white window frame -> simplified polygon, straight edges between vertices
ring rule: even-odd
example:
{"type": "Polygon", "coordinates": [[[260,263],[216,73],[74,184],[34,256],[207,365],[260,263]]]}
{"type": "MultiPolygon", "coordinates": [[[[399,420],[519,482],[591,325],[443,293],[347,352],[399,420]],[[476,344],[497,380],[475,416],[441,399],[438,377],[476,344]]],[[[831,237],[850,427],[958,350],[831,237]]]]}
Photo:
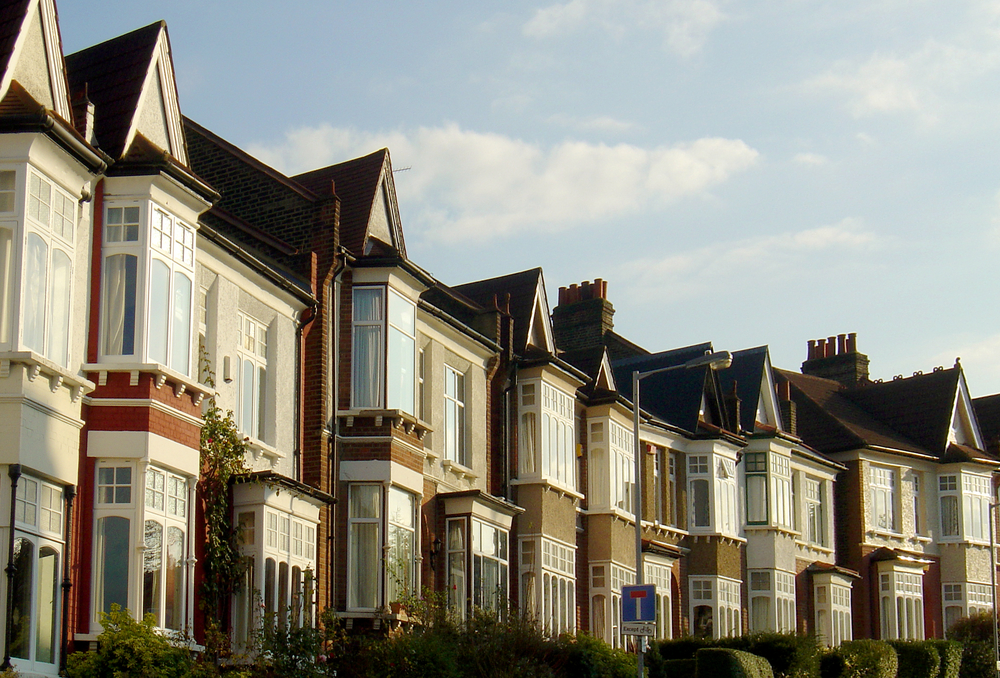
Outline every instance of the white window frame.
{"type": "Polygon", "coordinates": [[[829,574],[814,577],[813,596],[815,615],[815,633],[820,642],[826,646],[835,647],[846,641],[853,639],[851,600],[852,591],[849,580],[837,575],[829,574]]]}
{"type": "Polygon", "coordinates": [[[522,589],[522,610],[533,614],[545,630],[553,634],[574,633],[576,628],[576,546],[547,537],[538,535],[521,539],[519,543],[521,557],[519,573],[521,582],[530,582],[528,591],[522,589]]]}
{"type": "Polygon", "coordinates": [[[828,542],[826,526],[825,481],[821,478],[806,475],[804,479],[803,496],[803,501],[805,505],[805,531],[804,537],[807,542],[821,546],[826,546],[828,542]]]}
{"type": "Polygon", "coordinates": [[[348,611],[374,611],[379,608],[385,578],[377,574],[384,571],[383,558],[383,537],[384,495],[382,483],[352,483],[348,490],[348,546],[347,563],[348,581],[347,590],[348,598],[347,607],[348,611]],[[354,499],[353,494],[361,488],[375,489],[377,496],[373,505],[376,509],[378,515],[370,516],[353,514],[354,499]],[[355,527],[374,524],[375,532],[371,551],[359,562],[355,562],[357,533],[355,527]],[[361,583],[358,577],[361,573],[372,578],[372,572],[376,573],[371,582],[374,588],[371,600],[360,600],[359,596],[362,592],[357,588],[361,583]]]}
{"type": "MultiPolygon", "coordinates": [[[[65,510],[63,488],[28,474],[22,474],[18,480],[17,499],[15,513],[15,560],[26,543],[31,549],[31,580],[27,583],[27,623],[29,627],[25,656],[20,656],[21,649],[16,643],[11,649],[12,665],[23,672],[37,671],[52,675],[60,663],[62,630],[62,604],[61,585],[63,576],[64,538],[63,522],[65,510]],[[47,627],[52,661],[40,660],[39,655],[42,633],[47,627]],[[47,579],[42,582],[41,553],[43,549],[50,551],[55,560],[47,574],[47,579]],[[42,624],[42,612],[45,608],[47,626],[42,624]]],[[[16,588],[18,580],[23,573],[20,567],[15,572],[15,618],[25,619],[24,611],[19,609],[22,601],[17,599],[16,588]]]]}
{"type": "Polygon", "coordinates": [[[450,365],[444,364],[444,459],[468,467],[470,463],[467,453],[466,434],[466,411],[467,381],[464,373],[450,365]]]}
{"type": "Polygon", "coordinates": [[[358,285],[352,288],[352,352],[351,407],[355,409],[397,409],[414,416],[416,408],[417,354],[416,341],[416,303],[389,285],[358,285]],[[358,293],[378,292],[379,303],[372,318],[358,318],[358,293]],[[371,335],[371,344],[362,344],[359,332],[361,328],[377,329],[377,333],[371,335]],[[360,360],[363,346],[370,352],[370,359],[367,363],[360,360]],[[370,393],[360,390],[363,384],[371,389],[370,393]]]}
{"type": "Polygon", "coordinates": [[[668,639],[673,637],[672,592],[672,566],[666,563],[650,562],[650,557],[647,553],[644,557],[644,583],[655,585],[656,599],[656,639],[668,639]]]}
{"type": "Polygon", "coordinates": [[[267,413],[270,397],[268,359],[268,342],[269,326],[246,313],[240,312],[238,318],[240,326],[237,335],[236,366],[236,377],[238,409],[236,419],[240,431],[252,439],[265,442],[271,439],[266,425],[268,421],[267,413]]]}
{"type": "Polygon", "coordinates": [[[189,557],[188,547],[191,517],[188,504],[190,491],[188,479],[164,469],[151,465],[146,468],[143,492],[143,536],[144,542],[142,559],[143,571],[143,599],[140,603],[143,617],[148,613],[154,616],[157,627],[171,631],[182,631],[187,627],[190,616],[187,584],[189,557]],[[164,565],[166,558],[165,551],[169,545],[169,535],[180,531],[180,556],[174,582],[173,616],[170,624],[167,619],[170,576],[164,565]],[[150,543],[150,524],[159,526],[160,550],[158,555],[150,543]],[[147,594],[150,590],[150,583],[154,584],[156,600],[147,600],[147,594]],[[149,567],[160,565],[155,575],[149,577],[149,567]]]}
{"type": "Polygon", "coordinates": [[[871,504],[871,529],[898,534],[900,530],[898,505],[900,472],[898,468],[871,464],[869,468],[869,493],[871,504]]]}
{"type": "Polygon", "coordinates": [[[510,535],[508,530],[498,525],[472,517],[470,524],[472,534],[469,542],[471,546],[471,592],[472,602],[476,607],[493,611],[502,615],[505,611],[505,606],[509,593],[509,553],[510,535]],[[496,570],[497,579],[495,590],[488,590],[489,579],[486,574],[487,565],[496,570]]]}
{"type": "Polygon", "coordinates": [[[880,628],[881,626],[881,639],[924,640],[924,603],[922,591],[923,581],[922,569],[907,567],[889,560],[879,564],[878,579],[880,628]]]}
{"type": "Polygon", "coordinates": [[[105,204],[102,222],[104,230],[102,258],[100,350],[102,361],[161,364],[185,376],[191,376],[195,303],[196,227],[179,219],[162,206],[147,200],[114,200],[105,204]],[[118,256],[134,257],[134,271],[110,266],[110,260],[118,256]],[[112,298],[118,294],[122,294],[121,324],[112,313],[112,298]],[[154,288],[159,275],[158,271],[165,271],[166,279],[160,287],[154,288]],[[111,336],[113,329],[115,336],[121,331],[121,346],[111,336]],[[160,305],[152,297],[157,291],[161,294],[160,305]],[[127,309],[130,291],[134,307],[127,309]],[[134,274],[134,282],[127,278],[134,274]],[[131,323],[128,328],[129,310],[131,323]],[[129,351],[129,329],[131,346],[129,351]]]}
{"type": "Polygon", "coordinates": [[[574,490],[576,486],[576,457],[575,400],[574,396],[541,379],[534,379],[520,383],[519,429],[519,474],[521,478],[542,479],[559,486],[574,490]]]}
{"type": "Polygon", "coordinates": [[[63,367],[69,367],[72,342],[72,324],[75,236],[78,219],[77,203],[68,192],[36,168],[29,167],[27,175],[23,241],[21,247],[23,266],[21,273],[21,298],[19,318],[21,345],[37,354],[42,355],[63,367]],[[45,248],[41,259],[32,256],[32,241],[45,248]],[[41,193],[43,187],[48,202],[41,201],[41,194],[35,195],[36,183],[41,193]],[[57,258],[61,273],[56,272],[57,258]]]}
{"type": "Polygon", "coordinates": [[[742,632],[741,582],[721,576],[688,575],[689,595],[689,615],[692,635],[716,638],[738,635],[742,632]],[[696,612],[700,608],[705,608],[705,612],[696,612]]]}

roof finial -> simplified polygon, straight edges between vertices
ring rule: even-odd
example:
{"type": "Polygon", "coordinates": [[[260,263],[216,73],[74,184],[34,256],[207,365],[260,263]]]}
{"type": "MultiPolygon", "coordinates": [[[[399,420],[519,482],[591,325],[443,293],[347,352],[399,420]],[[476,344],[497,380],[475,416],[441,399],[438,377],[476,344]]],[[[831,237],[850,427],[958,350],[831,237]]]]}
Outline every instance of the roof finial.
{"type": "Polygon", "coordinates": [[[954,367],[957,368],[961,368],[960,359],[960,357],[956,357],[954,367]]]}

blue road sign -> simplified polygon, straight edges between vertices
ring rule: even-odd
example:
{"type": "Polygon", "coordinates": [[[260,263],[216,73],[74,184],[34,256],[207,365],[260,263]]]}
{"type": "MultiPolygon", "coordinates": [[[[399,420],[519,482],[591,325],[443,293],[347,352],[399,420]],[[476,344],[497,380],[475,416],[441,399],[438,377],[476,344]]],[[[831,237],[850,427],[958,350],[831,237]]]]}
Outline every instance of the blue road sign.
{"type": "Polygon", "coordinates": [[[656,597],[654,584],[622,586],[622,621],[626,623],[631,622],[656,622],[656,597]]]}

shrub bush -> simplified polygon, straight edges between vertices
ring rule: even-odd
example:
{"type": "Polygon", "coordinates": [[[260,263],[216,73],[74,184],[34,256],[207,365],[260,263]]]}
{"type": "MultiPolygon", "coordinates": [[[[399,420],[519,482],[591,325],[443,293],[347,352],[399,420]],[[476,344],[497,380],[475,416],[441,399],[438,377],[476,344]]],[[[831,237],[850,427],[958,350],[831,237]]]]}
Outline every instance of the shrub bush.
{"type": "Polygon", "coordinates": [[[697,651],[695,655],[697,666],[697,675],[706,678],[772,678],[773,674],[770,664],[762,657],[743,651],[724,648],[704,648],[697,651]]]}
{"type": "Polygon", "coordinates": [[[898,661],[897,678],[938,678],[941,660],[937,648],[927,641],[909,641],[893,640],[888,642],[896,652],[898,661]]]}
{"type": "Polygon", "coordinates": [[[863,639],[845,642],[821,658],[820,667],[821,678],[895,678],[898,666],[896,651],[885,641],[863,639]]]}
{"type": "Polygon", "coordinates": [[[103,678],[108,675],[117,678],[183,678],[191,673],[193,662],[188,649],[174,644],[155,630],[155,618],[149,614],[140,622],[133,620],[128,611],[114,604],[110,613],[102,615],[102,632],[98,638],[98,649],[94,652],[76,652],[68,657],[67,674],[70,678],[103,678]]]}
{"type": "Polygon", "coordinates": [[[650,678],[694,678],[696,675],[696,659],[675,659],[661,660],[657,661],[652,659],[652,655],[647,655],[650,678]]]}
{"type": "Polygon", "coordinates": [[[953,625],[946,635],[949,639],[959,642],[962,646],[962,656],[959,671],[959,678],[991,678],[995,675],[994,662],[993,629],[994,618],[992,613],[984,612],[961,619],[953,625]]]}
{"type": "MultiPolygon", "coordinates": [[[[636,656],[622,649],[614,649],[608,644],[588,634],[581,632],[573,636],[565,636],[559,639],[560,654],[565,658],[559,662],[561,669],[558,675],[568,678],[630,678],[637,674],[636,656]]],[[[687,678],[693,678],[693,665],[691,672],[687,674],[687,678]]]]}
{"type": "Polygon", "coordinates": [[[959,678],[960,669],[962,657],[962,644],[952,640],[931,639],[924,642],[934,647],[939,656],[940,664],[938,678],[959,678]]]}
{"type": "Polygon", "coordinates": [[[708,647],[720,647],[745,651],[766,658],[770,664],[775,678],[815,678],[819,670],[819,647],[814,637],[791,633],[759,633],[746,636],[712,639],[690,637],[654,642],[649,653],[650,678],[657,678],[667,675],[662,669],[663,663],[668,660],[693,658],[697,650],[708,647]]]}

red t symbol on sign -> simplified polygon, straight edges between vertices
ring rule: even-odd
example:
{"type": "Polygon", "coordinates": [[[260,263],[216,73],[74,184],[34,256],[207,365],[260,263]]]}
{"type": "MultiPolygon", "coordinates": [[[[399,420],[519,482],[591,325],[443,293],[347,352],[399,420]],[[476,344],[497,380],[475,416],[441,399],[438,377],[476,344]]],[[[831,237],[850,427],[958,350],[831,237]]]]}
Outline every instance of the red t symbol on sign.
{"type": "Polygon", "coordinates": [[[641,599],[644,599],[647,595],[647,591],[640,589],[636,590],[631,590],[629,593],[630,598],[635,600],[636,611],[635,614],[636,619],[642,619],[641,608],[641,599]]]}

